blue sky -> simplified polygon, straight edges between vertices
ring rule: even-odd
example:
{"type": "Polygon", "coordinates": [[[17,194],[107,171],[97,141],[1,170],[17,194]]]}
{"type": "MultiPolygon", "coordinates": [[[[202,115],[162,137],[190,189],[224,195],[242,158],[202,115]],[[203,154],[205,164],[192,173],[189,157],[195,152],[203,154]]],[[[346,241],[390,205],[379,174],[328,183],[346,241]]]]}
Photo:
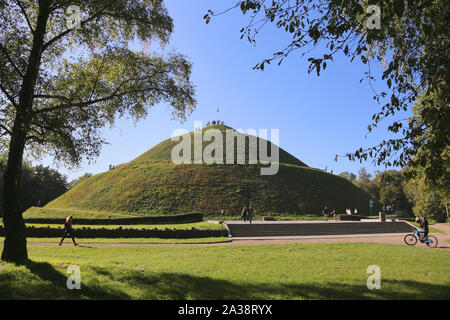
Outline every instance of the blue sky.
{"type": "MultiPolygon", "coordinates": [[[[280,129],[280,146],[310,166],[322,169],[326,166],[335,173],[350,171],[356,173],[363,166],[371,173],[384,168],[376,167],[369,161],[362,163],[348,161],[345,157],[334,162],[334,157],[359,148],[374,145],[389,137],[384,124],[366,137],[372,114],[381,108],[372,98],[373,92],[368,83],[360,81],[368,67],[356,60],[351,63],[347,58],[337,57],[318,78],[316,73],[307,74],[308,62],[294,53],[279,66],[272,64],[262,72],[251,69],[256,63],[282,48],[289,41],[285,33],[269,26],[254,47],[245,40],[240,40],[240,30],[248,20],[237,11],[215,18],[207,25],[202,18],[209,8],[217,12],[234,4],[229,0],[214,1],[202,0],[189,1],[175,0],[165,0],[166,5],[175,25],[171,42],[166,50],[175,50],[186,55],[193,64],[192,81],[196,87],[197,109],[182,126],[178,120],[171,120],[170,106],[163,104],[151,108],[148,117],[134,125],[131,120],[120,119],[115,129],[105,129],[104,136],[109,143],[103,147],[100,157],[92,164],[84,163],[77,170],[68,170],[46,159],[43,164],[52,166],[68,176],[70,180],[88,172],[96,174],[108,170],[108,165],[127,162],[135,158],[163,140],[170,138],[173,131],[181,127],[193,131],[195,121],[206,121],[216,119],[216,108],[220,106],[219,118],[232,127],[245,129],[280,129]]],[[[379,80],[374,87],[379,93],[385,89],[379,80]]],[[[372,68],[379,73],[381,68],[373,63],[372,68]]],[[[315,50],[317,57],[323,52],[315,50]]]]}

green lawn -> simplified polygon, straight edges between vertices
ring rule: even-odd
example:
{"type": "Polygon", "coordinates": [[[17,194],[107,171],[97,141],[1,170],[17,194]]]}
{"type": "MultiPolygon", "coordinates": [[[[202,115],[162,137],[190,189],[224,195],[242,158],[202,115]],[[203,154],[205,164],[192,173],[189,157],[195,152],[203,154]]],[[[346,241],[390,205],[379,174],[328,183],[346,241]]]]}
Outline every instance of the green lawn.
{"type": "Polygon", "coordinates": [[[396,245],[363,243],[336,243],[330,244],[318,243],[312,244],[194,247],[135,247],[131,248],[115,247],[29,247],[29,256],[34,261],[23,267],[0,262],[0,298],[5,299],[205,299],[418,299],[450,299],[450,251],[396,245]],[[66,290],[66,267],[72,264],[80,266],[82,290],[66,290]],[[367,269],[371,265],[378,265],[381,269],[381,289],[370,290],[366,287],[367,269]]]}
{"type": "MultiPolygon", "coordinates": [[[[232,241],[226,237],[209,237],[207,238],[199,238],[177,239],[148,238],[76,238],[76,242],[80,244],[99,243],[136,243],[159,244],[180,244],[213,243],[227,242],[232,241]]],[[[27,238],[27,242],[46,242],[58,244],[60,240],[60,237],[56,238],[27,238]]],[[[72,245],[72,241],[71,238],[66,238],[63,243],[67,246],[72,245]]],[[[0,243],[3,243],[5,237],[0,237],[0,243]]]]}

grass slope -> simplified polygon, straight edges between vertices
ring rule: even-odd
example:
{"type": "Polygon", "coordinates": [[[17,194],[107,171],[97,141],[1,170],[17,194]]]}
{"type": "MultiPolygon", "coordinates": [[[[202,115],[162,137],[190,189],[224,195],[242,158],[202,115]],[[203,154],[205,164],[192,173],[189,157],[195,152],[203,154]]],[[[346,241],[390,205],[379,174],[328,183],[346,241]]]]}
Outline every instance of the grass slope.
{"type": "Polygon", "coordinates": [[[179,214],[195,211],[203,212],[207,215],[217,215],[222,208],[227,215],[239,215],[245,200],[245,187],[242,181],[250,181],[250,197],[257,215],[277,215],[284,214],[297,215],[320,214],[325,204],[343,213],[347,207],[358,208],[361,214],[368,213],[369,195],[345,179],[314,169],[290,165],[281,164],[279,174],[272,176],[260,176],[258,166],[237,166],[176,165],[171,163],[158,162],[150,163],[131,163],[90,178],[58,198],[48,204],[45,208],[66,208],[112,212],[126,212],[138,215],[158,214],[163,215],[179,214]]]}
{"type": "MultiPolygon", "coordinates": [[[[245,182],[249,182],[250,190],[250,198],[257,215],[320,215],[325,204],[341,213],[347,208],[357,208],[361,215],[369,212],[369,195],[345,179],[319,170],[307,167],[302,162],[286,152],[280,149],[280,166],[278,174],[271,176],[260,176],[261,165],[191,165],[187,164],[175,165],[170,159],[170,154],[175,142],[167,140],[131,162],[119,165],[113,170],[96,175],[84,181],[60,197],[49,203],[45,208],[64,208],[135,214],[140,215],[168,215],[202,211],[208,216],[215,216],[223,210],[229,216],[238,216],[245,202],[245,182]]],[[[214,126],[219,130],[226,130],[225,126],[214,126]]],[[[374,208],[376,213],[379,208],[374,208]]]]}
{"type": "Polygon", "coordinates": [[[99,219],[128,218],[133,217],[129,214],[123,214],[107,212],[87,211],[72,209],[59,209],[49,208],[31,207],[22,214],[25,219],[30,218],[67,218],[70,214],[77,218],[90,219],[99,219]]]}
{"type": "Polygon", "coordinates": [[[325,244],[310,244],[200,247],[136,247],[132,248],[46,247],[29,247],[29,255],[34,262],[21,266],[0,262],[0,299],[238,299],[450,299],[450,253],[446,251],[395,245],[362,243],[345,243],[325,244]],[[71,264],[81,266],[81,290],[66,290],[67,268],[71,264]],[[381,268],[381,290],[369,290],[366,285],[369,275],[366,270],[372,264],[381,268]]]}

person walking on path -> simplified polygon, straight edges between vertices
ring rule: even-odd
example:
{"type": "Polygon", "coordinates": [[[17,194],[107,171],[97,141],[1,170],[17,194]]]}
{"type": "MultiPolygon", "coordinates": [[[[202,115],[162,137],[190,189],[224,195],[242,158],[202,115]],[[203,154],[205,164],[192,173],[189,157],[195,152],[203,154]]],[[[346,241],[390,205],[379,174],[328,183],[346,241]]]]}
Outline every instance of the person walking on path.
{"type": "Polygon", "coordinates": [[[249,206],[248,211],[248,219],[251,225],[252,222],[253,216],[253,210],[252,206],[249,206]]]}
{"type": "Polygon", "coordinates": [[[331,214],[332,214],[335,222],[338,221],[335,219],[337,219],[336,215],[336,211],[334,209],[331,214]]]}
{"type": "Polygon", "coordinates": [[[328,220],[329,212],[329,208],[328,210],[327,206],[325,206],[323,211],[322,213],[324,217],[325,222],[329,221],[328,220]]]}
{"type": "Polygon", "coordinates": [[[75,240],[74,235],[74,230],[72,226],[72,224],[73,216],[69,216],[64,224],[64,233],[62,238],[59,244],[59,246],[61,246],[64,239],[69,236],[70,238],[71,236],[74,246],[78,246],[78,245],[75,240]]]}
{"type": "Polygon", "coordinates": [[[246,206],[244,206],[242,210],[241,217],[242,218],[244,222],[248,219],[247,218],[248,211],[246,206]]]}

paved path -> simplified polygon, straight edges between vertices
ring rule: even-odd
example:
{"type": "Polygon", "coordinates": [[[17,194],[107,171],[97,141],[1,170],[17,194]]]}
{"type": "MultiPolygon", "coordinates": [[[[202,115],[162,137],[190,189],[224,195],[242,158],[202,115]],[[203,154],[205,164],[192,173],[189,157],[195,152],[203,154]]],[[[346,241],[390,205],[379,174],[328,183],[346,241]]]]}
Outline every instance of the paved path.
{"type": "MultiPolygon", "coordinates": [[[[403,240],[404,234],[379,234],[375,235],[356,235],[334,236],[315,236],[286,238],[266,239],[261,240],[255,239],[234,239],[230,242],[216,243],[188,244],[156,244],[134,243],[90,243],[80,244],[81,247],[175,247],[198,246],[225,246],[248,245],[282,244],[297,243],[325,243],[348,242],[364,242],[381,243],[405,245],[403,240]]],[[[446,242],[450,239],[450,226],[443,224],[436,224],[432,226],[445,232],[441,234],[434,234],[438,239],[438,249],[450,250],[450,243],[446,242]]],[[[29,242],[28,245],[33,246],[57,246],[56,242],[52,243],[46,242],[29,242]]],[[[72,246],[68,242],[65,246],[72,246]]],[[[424,247],[425,245],[417,244],[424,247]]]]}

